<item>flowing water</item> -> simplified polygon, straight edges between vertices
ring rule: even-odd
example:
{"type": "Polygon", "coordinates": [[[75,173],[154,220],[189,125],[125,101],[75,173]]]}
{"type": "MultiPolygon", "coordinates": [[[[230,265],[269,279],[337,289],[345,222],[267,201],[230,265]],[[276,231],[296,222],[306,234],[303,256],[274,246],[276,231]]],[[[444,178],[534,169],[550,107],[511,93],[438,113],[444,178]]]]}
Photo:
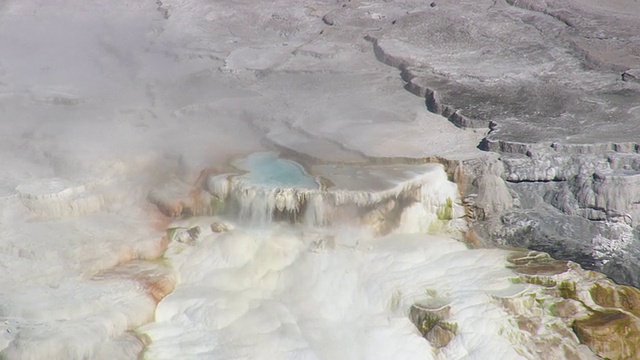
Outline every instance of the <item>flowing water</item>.
{"type": "MultiPolygon", "coordinates": [[[[519,332],[509,324],[508,315],[490,298],[495,295],[508,296],[522,291],[523,287],[510,281],[515,275],[505,267],[503,250],[471,250],[461,241],[460,208],[451,204],[460,202],[455,185],[449,182],[441,165],[422,166],[423,173],[407,172],[404,179],[386,189],[353,191],[337,196],[342,189],[318,190],[302,167],[290,161],[278,159],[271,154],[257,154],[234,164],[249,173],[213,178],[229,182],[227,195],[219,194],[225,202],[260,202],[241,206],[240,212],[226,217],[194,217],[175,222],[173,236],[195,228],[200,229],[190,242],[172,241],[164,257],[180,275],[177,289],[158,304],[154,322],[139,329],[151,341],[144,353],[146,358],[168,358],[193,357],[219,359],[401,359],[456,358],[515,358],[519,356],[509,338],[519,332]],[[279,211],[275,197],[286,193],[294,199],[286,202],[306,202],[310,191],[319,191],[320,206],[328,213],[340,212],[346,196],[352,196],[351,206],[361,206],[362,212],[350,212],[351,219],[333,217],[331,222],[325,224],[266,220],[265,214],[279,211]],[[409,310],[414,303],[429,307],[451,307],[451,317],[447,320],[456,326],[457,335],[446,349],[438,351],[424,339],[410,319],[409,310]],[[393,230],[380,236],[364,212],[387,204],[387,192],[395,199],[410,197],[413,201],[395,205],[400,213],[393,230]],[[364,196],[369,202],[359,202],[364,196]]],[[[372,177],[384,175],[384,167],[371,167],[372,177]]],[[[304,211],[300,203],[284,206],[285,210],[304,211]]]]}

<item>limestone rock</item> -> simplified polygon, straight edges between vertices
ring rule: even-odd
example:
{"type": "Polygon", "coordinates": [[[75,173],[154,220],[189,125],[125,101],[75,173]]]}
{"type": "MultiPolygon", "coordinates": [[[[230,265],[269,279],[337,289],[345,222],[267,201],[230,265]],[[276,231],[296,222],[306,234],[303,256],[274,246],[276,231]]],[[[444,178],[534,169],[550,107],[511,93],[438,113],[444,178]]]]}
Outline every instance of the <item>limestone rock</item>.
{"type": "Polygon", "coordinates": [[[633,226],[640,224],[640,191],[640,173],[633,171],[619,171],[602,172],[596,172],[592,178],[592,196],[585,196],[583,207],[589,207],[597,209],[603,209],[609,218],[620,217],[622,221],[626,221],[633,226]]]}
{"type": "Polygon", "coordinates": [[[453,332],[447,329],[440,324],[436,324],[424,337],[430,342],[433,347],[440,348],[445,346],[456,336],[453,332]]]}
{"type": "Polygon", "coordinates": [[[455,323],[446,321],[450,314],[450,306],[445,306],[432,308],[419,304],[413,304],[410,309],[409,318],[416,326],[420,332],[434,347],[439,348],[446,346],[456,335],[457,327],[455,323]]]}
{"type": "Polygon", "coordinates": [[[229,230],[227,225],[217,222],[212,224],[211,225],[210,227],[212,232],[217,233],[225,232],[229,230]]]}
{"type": "Polygon", "coordinates": [[[198,240],[200,236],[201,230],[200,226],[196,226],[189,228],[174,228],[169,230],[169,238],[170,240],[192,245],[198,240]]]}
{"type": "Polygon", "coordinates": [[[498,176],[488,174],[479,176],[473,181],[473,185],[477,188],[477,195],[474,200],[474,206],[476,209],[476,216],[478,219],[482,219],[500,214],[505,210],[511,208],[513,205],[513,200],[511,194],[504,181],[498,176]]]}
{"type": "MultiPolygon", "coordinates": [[[[602,271],[614,278],[617,282],[634,285],[638,284],[638,270],[640,266],[637,255],[640,251],[640,240],[634,227],[638,220],[637,189],[635,170],[599,170],[587,164],[583,169],[588,169],[586,174],[576,176],[568,180],[550,181],[507,181],[507,185],[514,195],[515,206],[502,212],[497,219],[488,219],[479,231],[482,236],[492,239],[503,245],[528,248],[548,252],[554,257],[571,259],[588,268],[602,271]]],[[[634,163],[633,156],[615,156],[610,165],[623,168],[634,163]]]]}

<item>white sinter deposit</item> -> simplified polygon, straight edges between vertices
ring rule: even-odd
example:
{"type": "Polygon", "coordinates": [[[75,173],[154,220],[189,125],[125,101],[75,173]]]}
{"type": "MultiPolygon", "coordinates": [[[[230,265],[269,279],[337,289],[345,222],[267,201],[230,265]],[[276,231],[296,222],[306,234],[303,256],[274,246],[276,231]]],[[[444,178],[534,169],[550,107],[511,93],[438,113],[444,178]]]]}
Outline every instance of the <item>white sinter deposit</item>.
{"type": "MultiPolygon", "coordinates": [[[[575,264],[556,263],[540,254],[520,254],[517,266],[503,250],[469,250],[462,241],[467,225],[456,185],[449,181],[443,167],[426,161],[501,169],[497,156],[477,149],[488,129],[466,130],[425,109],[425,100],[404,90],[423,79],[379,62],[376,52],[398,67],[409,48],[401,45],[415,38],[446,44],[447,52],[475,60],[481,51],[450,45],[449,37],[462,41],[474,34],[494,43],[487,33],[464,27],[459,7],[503,12],[507,4],[440,2],[435,6],[421,0],[360,1],[93,0],[0,0],[0,359],[239,359],[441,359],[588,358],[593,355],[579,342],[572,328],[576,317],[586,317],[579,330],[608,358],[613,347],[634,355],[635,348],[607,343],[622,336],[589,336],[602,330],[588,321],[593,312],[598,324],[617,308],[614,330],[640,323],[627,304],[633,291],[605,284],[598,304],[581,305],[596,275],[577,271],[575,264]],[[557,281],[585,284],[580,291],[557,293],[557,281]],[[431,36],[417,35],[413,30],[427,23],[439,27],[431,36]],[[266,153],[277,149],[297,162],[266,153]],[[533,258],[545,262],[532,269],[525,267],[533,258]],[[520,265],[534,275],[515,272],[520,265]],[[535,277],[540,268],[546,278],[535,277]]],[[[486,213],[496,215],[513,201],[498,172],[489,172],[482,182],[456,176],[456,181],[480,184],[486,213]]],[[[610,254],[628,248],[627,228],[611,229],[613,245],[602,238],[592,240],[604,263],[610,254]]],[[[421,55],[442,64],[460,64],[436,48],[421,55]]],[[[621,200],[584,197],[619,210],[628,205],[621,200]]],[[[615,195],[616,180],[588,185],[615,195]]],[[[440,66],[442,76],[458,75],[475,84],[479,80],[440,66]]],[[[494,108],[493,99],[480,96],[473,101],[494,108]]],[[[517,33],[523,38],[539,33],[531,26],[517,33]]],[[[496,22],[501,37],[516,40],[496,22]]],[[[507,52],[521,58],[521,43],[507,52]]],[[[523,25],[525,17],[502,14],[523,25]]],[[[486,54],[504,59],[491,45],[486,54]]],[[[553,67],[556,61],[529,62],[553,67]]],[[[483,59],[486,68],[499,69],[483,59]]],[[[530,88],[524,77],[521,89],[530,88]]]]}
{"type": "MultiPolygon", "coordinates": [[[[13,197],[0,199],[0,327],[0,359],[130,359],[136,357],[143,345],[131,331],[152,319],[157,301],[172,290],[175,282],[173,271],[162,263],[148,261],[161,255],[165,246],[148,213],[131,208],[123,212],[108,202],[75,201],[82,187],[63,188],[56,179],[47,186],[41,185],[37,190],[33,184],[20,188],[29,190],[29,197],[13,197]],[[96,204],[101,204],[112,211],[97,213],[96,204]]],[[[111,196],[99,193],[96,198],[105,199],[111,196]]]]}
{"type": "Polygon", "coordinates": [[[206,187],[213,196],[215,202],[228,203],[226,213],[235,213],[240,220],[246,220],[253,225],[266,225],[275,218],[283,218],[313,226],[320,226],[351,221],[355,218],[362,217],[362,221],[378,228],[378,233],[384,232],[379,221],[393,220],[387,227],[395,227],[401,218],[407,218],[404,227],[414,223],[411,218],[420,218],[424,231],[431,226],[445,226],[461,230],[464,226],[464,210],[460,202],[456,185],[448,181],[441,164],[380,166],[342,165],[326,165],[316,166],[312,169],[318,176],[311,176],[297,163],[279,158],[274,153],[258,153],[233,163],[234,167],[246,173],[240,174],[219,174],[210,176],[207,180],[206,187]]]}
{"type": "MultiPolygon", "coordinates": [[[[363,207],[402,198],[418,189],[420,200],[406,205],[389,235],[377,236],[365,217],[333,222],[333,226],[284,222],[250,223],[218,217],[194,217],[174,222],[169,233],[172,239],[165,256],[180,276],[176,290],[159,303],[154,321],[138,330],[151,341],[143,355],[148,359],[193,358],[228,359],[498,359],[537,358],[535,348],[499,299],[532,298],[539,290],[539,286],[518,283],[516,274],[507,267],[508,250],[471,250],[459,240],[462,234],[454,225],[461,214],[457,212],[459,197],[455,184],[448,181],[441,165],[427,164],[412,166],[363,166],[350,169],[331,166],[337,190],[308,187],[278,187],[294,185],[267,176],[262,184],[258,175],[269,167],[258,167],[258,172],[239,175],[212,176],[207,185],[227,203],[257,200],[262,204],[252,209],[263,215],[279,211],[277,196],[291,196],[299,202],[317,194],[328,216],[334,211],[344,215],[336,205],[347,203],[363,207]],[[451,335],[445,342],[436,330],[426,340],[412,321],[410,312],[413,305],[428,309],[445,309],[437,330],[451,335]],[[347,188],[355,181],[362,187],[368,182],[374,190],[347,188]],[[394,174],[405,179],[393,184],[394,174]]],[[[572,336],[563,341],[576,353],[591,354],[572,336]]],[[[283,210],[299,211],[301,205],[292,200],[283,210]]],[[[276,168],[294,163],[276,161],[273,155],[269,161],[276,168]]],[[[551,336],[561,340],[561,335],[549,330],[551,336]]]]}

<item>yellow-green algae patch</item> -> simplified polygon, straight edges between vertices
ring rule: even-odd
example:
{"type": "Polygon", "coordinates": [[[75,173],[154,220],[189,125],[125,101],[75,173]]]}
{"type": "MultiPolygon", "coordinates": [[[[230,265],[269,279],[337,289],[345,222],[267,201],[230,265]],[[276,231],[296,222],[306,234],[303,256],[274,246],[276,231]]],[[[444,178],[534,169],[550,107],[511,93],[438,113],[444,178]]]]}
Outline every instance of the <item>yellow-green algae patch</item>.
{"type": "Polygon", "coordinates": [[[601,283],[596,283],[590,288],[589,292],[594,302],[600,306],[614,308],[619,308],[627,311],[636,316],[640,316],[640,290],[629,286],[616,285],[612,283],[600,282],[601,283]]]}
{"type": "Polygon", "coordinates": [[[454,210],[453,207],[453,202],[452,200],[449,196],[446,200],[445,203],[439,206],[436,211],[436,215],[439,220],[449,220],[453,219],[454,210]]]}
{"type": "MultiPolygon", "coordinates": [[[[601,274],[582,269],[577,265],[568,261],[554,260],[547,254],[534,251],[514,251],[507,259],[510,268],[519,276],[514,281],[544,286],[546,294],[564,299],[547,305],[547,311],[564,319],[571,327],[578,339],[600,357],[607,359],[637,359],[640,352],[640,291],[633,287],[617,285],[601,274]]],[[[518,323],[521,329],[534,330],[535,325],[521,319],[518,323]]]]}
{"type": "Polygon", "coordinates": [[[458,332],[458,324],[450,321],[446,321],[450,314],[450,306],[446,305],[444,306],[431,308],[420,304],[414,304],[410,309],[409,317],[419,331],[434,347],[438,348],[446,346],[455,336],[458,332]]]}
{"type": "Polygon", "coordinates": [[[574,321],[573,330],[583,343],[587,344],[596,354],[606,359],[637,359],[640,352],[640,326],[638,319],[630,314],[616,309],[606,309],[593,312],[588,318],[574,321]]]}

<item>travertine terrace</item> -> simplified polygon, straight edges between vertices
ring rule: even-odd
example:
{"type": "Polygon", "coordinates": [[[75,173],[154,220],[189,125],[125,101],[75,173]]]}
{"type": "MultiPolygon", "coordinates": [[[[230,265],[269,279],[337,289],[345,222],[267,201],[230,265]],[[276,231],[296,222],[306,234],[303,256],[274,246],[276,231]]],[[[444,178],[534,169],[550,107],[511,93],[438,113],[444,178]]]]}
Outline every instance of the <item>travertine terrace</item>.
{"type": "Polygon", "coordinates": [[[593,358],[632,359],[638,355],[640,169],[640,4],[632,0],[371,1],[347,0],[323,1],[184,0],[134,1],[7,0],[0,7],[0,359],[252,358],[257,359],[382,359],[593,358]]]}

